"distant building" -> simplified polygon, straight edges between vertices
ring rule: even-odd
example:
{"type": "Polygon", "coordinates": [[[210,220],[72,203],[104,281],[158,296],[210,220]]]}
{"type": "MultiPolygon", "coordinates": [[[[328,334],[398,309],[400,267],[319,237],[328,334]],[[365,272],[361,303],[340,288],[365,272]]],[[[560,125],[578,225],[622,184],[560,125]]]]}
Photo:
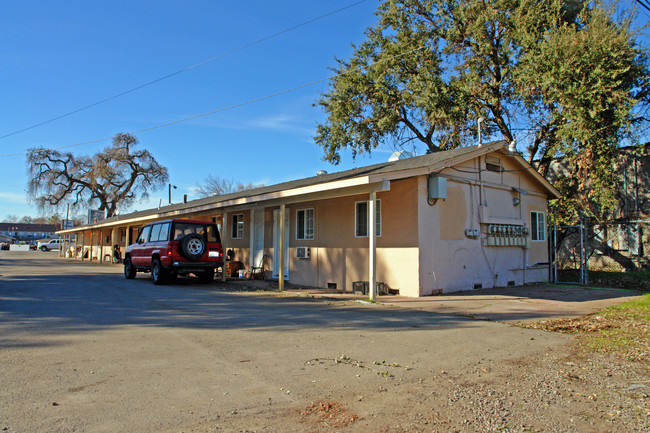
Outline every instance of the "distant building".
{"type": "Polygon", "coordinates": [[[10,238],[16,242],[22,242],[33,243],[38,240],[43,239],[55,239],[59,237],[56,231],[59,230],[59,226],[55,224],[41,224],[19,223],[0,223],[0,235],[2,235],[10,238]]]}

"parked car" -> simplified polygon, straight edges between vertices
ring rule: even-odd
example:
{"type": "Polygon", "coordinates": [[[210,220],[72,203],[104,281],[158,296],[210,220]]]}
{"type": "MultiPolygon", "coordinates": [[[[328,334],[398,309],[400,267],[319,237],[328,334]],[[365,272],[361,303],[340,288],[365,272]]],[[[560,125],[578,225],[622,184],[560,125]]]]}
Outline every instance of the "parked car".
{"type": "Polygon", "coordinates": [[[1,242],[0,245],[0,250],[9,250],[10,248],[10,243],[8,242],[1,242]]]}
{"type": "Polygon", "coordinates": [[[137,272],[151,272],[153,284],[164,284],[167,280],[192,273],[203,282],[213,281],[216,268],[223,266],[223,253],[221,241],[217,225],[211,222],[188,220],[165,220],[145,225],[142,229],[136,242],[126,248],[123,260],[125,278],[130,279],[135,278],[137,272]]]}
{"type": "Polygon", "coordinates": [[[62,243],[61,239],[53,239],[48,241],[44,242],[39,241],[37,245],[34,249],[39,249],[44,252],[54,250],[59,250],[62,243]]]}

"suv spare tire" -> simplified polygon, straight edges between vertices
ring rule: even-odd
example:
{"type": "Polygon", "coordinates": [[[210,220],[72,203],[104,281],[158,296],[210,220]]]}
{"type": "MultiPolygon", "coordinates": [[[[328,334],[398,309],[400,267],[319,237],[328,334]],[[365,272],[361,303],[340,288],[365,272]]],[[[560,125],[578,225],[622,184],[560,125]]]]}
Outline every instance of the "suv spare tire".
{"type": "Polygon", "coordinates": [[[180,251],[183,256],[189,259],[193,260],[197,260],[201,258],[204,254],[206,250],[206,243],[204,239],[201,235],[197,234],[190,234],[181,239],[180,246],[180,251]]]}

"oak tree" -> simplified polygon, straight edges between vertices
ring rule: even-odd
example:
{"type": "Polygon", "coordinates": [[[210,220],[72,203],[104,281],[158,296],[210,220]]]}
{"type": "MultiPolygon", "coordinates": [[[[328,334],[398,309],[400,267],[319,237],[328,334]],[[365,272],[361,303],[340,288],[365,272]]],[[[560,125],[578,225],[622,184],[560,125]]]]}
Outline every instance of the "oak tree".
{"type": "Polygon", "coordinates": [[[138,141],[134,135],[121,133],[115,136],[111,145],[92,156],[77,156],[69,152],[62,153],[56,150],[43,148],[31,149],[27,158],[28,171],[31,179],[28,184],[28,192],[31,199],[40,209],[55,208],[71,200],[74,204],[83,203],[106,211],[108,217],[113,216],[118,208],[122,209],[126,208],[136,201],[147,198],[150,192],[161,188],[168,180],[168,170],[159,164],[148,150],[137,149],[138,141]]]}
{"type": "Polygon", "coordinates": [[[594,215],[614,206],[612,163],[622,142],[634,143],[635,126],[648,125],[643,113],[649,102],[650,77],[647,54],[635,38],[630,15],[616,18],[612,8],[594,2],[574,0],[386,0],[378,7],[378,23],[367,30],[365,39],[347,60],[338,59],[329,89],[318,101],[327,118],[318,127],[315,140],[324,149],[324,159],[337,164],[342,150],[350,150],[353,156],[371,151],[381,144],[421,143],[428,153],[476,143],[477,118],[485,117],[483,133],[510,141],[516,138],[526,147],[526,158],[545,175],[552,160],[559,157],[567,158],[575,170],[557,185],[574,190],[573,198],[594,215]]]}

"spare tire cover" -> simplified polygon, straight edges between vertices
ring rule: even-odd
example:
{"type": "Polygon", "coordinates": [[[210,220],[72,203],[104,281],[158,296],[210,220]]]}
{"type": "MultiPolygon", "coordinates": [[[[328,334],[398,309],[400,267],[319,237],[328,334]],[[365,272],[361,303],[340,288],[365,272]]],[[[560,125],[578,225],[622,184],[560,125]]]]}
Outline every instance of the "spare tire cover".
{"type": "Polygon", "coordinates": [[[190,234],[181,239],[180,250],[181,254],[187,258],[193,260],[197,260],[201,258],[204,254],[206,250],[206,243],[202,236],[198,234],[190,234]]]}

